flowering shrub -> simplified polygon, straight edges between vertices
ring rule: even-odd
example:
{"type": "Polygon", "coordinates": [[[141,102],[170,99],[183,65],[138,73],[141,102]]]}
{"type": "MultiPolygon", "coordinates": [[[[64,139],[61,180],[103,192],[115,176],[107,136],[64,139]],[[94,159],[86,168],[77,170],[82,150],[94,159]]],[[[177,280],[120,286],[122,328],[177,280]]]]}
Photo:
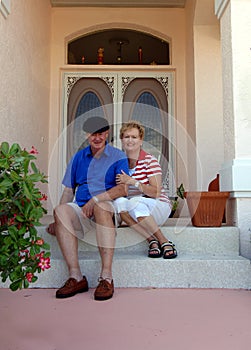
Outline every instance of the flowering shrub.
{"type": "Polygon", "coordinates": [[[7,142],[3,142],[0,147],[0,251],[0,275],[3,282],[10,279],[10,290],[15,291],[18,289],[27,288],[30,283],[34,283],[38,278],[35,274],[50,268],[50,246],[38,235],[36,227],[40,225],[40,220],[46,212],[41,203],[47,199],[46,195],[42,194],[36,186],[37,183],[47,183],[46,176],[38,170],[33,160],[36,159],[37,150],[33,147],[29,153],[26,149],[21,149],[19,145],[15,143],[10,147],[7,142]]]}

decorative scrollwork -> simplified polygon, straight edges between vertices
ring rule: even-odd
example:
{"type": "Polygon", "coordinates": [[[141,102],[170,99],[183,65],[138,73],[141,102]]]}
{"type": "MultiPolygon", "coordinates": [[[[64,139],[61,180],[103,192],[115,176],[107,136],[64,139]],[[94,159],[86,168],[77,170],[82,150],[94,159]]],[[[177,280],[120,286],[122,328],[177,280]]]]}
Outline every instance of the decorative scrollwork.
{"type": "Polygon", "coordinates": [[[131,81],[135,79],[135,77],[122,77],[122,96],[123,96],[127,87],[130,83],[131,81]]]}
{"type": "Polygon", "coordinates": [[[114,99],[114,77],[104,77],[102,76],[99,78],[103,79],[109,88],[114,99]]]}
{"type": "Polygon", "coordinates": [[[166,95],[168,98],[168,77],[158,77],[157,79],[161,84],[164,89],[166,95]]]}
{"type": "Polygon", "coordinates": [[[78,76],[68,76],[67,79],[67,97],[69,97],[69,95],[73,87],[78,80],[82,78],[78,76]]]}

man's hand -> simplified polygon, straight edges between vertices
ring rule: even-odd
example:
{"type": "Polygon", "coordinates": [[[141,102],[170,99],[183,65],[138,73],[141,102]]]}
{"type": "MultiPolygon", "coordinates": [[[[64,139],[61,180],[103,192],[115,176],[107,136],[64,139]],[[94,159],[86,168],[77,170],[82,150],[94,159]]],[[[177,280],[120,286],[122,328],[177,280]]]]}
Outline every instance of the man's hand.
{"type": "Polygon", "coordinates": [[[93,216],[93,212],[94,206],[96,203],[93,199],[90,199],[82,208],[82,212],[84,217],[91,218],[93,216]]]}

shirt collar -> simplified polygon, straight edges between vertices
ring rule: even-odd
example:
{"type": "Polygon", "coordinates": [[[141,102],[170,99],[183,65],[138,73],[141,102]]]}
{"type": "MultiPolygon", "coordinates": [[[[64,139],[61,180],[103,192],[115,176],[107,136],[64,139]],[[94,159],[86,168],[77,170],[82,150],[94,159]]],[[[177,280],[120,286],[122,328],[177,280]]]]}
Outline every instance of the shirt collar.
{"type": "Polygon", "coordinates": [[[148,153],[146,152],[142,149],[140,151],[138,160],[144,160],[146,156],[148,153]]]}
{"type": "MultiPolygon", "coordinates": [[[[106,142],[106,144],[103,152],[102,155],[109,156],[110,154],[110,150],[111,146],[106,142]]],[[[88,146],[87,147],[86,152],[87,156],[90,156],[91,158],[92,154],[92,153],[90,145],[88,146]]]]}

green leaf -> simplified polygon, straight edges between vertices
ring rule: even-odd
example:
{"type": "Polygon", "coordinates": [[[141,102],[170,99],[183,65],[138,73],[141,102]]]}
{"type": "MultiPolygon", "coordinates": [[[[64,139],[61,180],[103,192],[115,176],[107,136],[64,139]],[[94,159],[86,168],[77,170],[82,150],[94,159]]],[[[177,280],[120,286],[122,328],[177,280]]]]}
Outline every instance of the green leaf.
{"type": "Polygon", "coordinates": [[[7,142],[3,142],[1,145],[0,151],[5,155],[7,155],[9,151],[9,144],[7,142]]]}
{"type": "Polygon", "coordinates": [[[16,221],[20,222],[24,222],[25,221],[23,217],[19,215],[18,215],[15,217],[16,221]]]}
{"type": "Polygon", "coordinates": [[[177,195],[182,199],[184,199],[184,194],[185,190],[183,184],[181,184],[177,189],[177,195]]]}
{"type": "Polygon", "coordinates": [[[25,196],[29,199],[32,200],[32,195],[26,183],[24,181],[23,186],[23,188],[25,196]]]}
{"type": "Polygon", "coordinates": [[[38,279],[38,277],[37,276],[33,276],[32,281],[32,283],[36,282],[38,279]]]}
{"type": "Polygon", "coordinates": [[[9,164],[7,160],[8,159],[2,158],[4,159],[0,159],[0,168],[8,169],[9,168],[9,164]]]}
{"type": "Polygon", "coordinates": [[[12,181],[11,179],[7,178],[6,177],[3,181],[1,181],[0,185],[2,190],[2,188],[3,188],[7,189],[11,187],[12,187],[13,182],[12,181]]]}
{"type": "Polygon", "coordinates": [[[22,289],[22,279],[20,278],[10,284],[10,289],[13,291],[15,291],[19,289],[22,289]]]}
{"type": "Polygon", "coordinates": [[[31,162],[31,167],[34,172],[34,173],[38,173],[39,172],[34,162],[31,162]]]}
{"type": "Polygon", "coordinates": [[[35,256],[36,254],[35,248],[33,245],[30,249],[30,254],[31,256],[35,256]]]}
{"type": "Polygon", "coordinates": [[[41,245],[42,248],[46,250],[50,250],[50,245],[49,244],[45,242],[43,245],[41,245]]]}
{"type": "Polygon", "coordinates": [[[30,213],[30,217],[36,219],[38,219],[42,217],[43,216],[43,212],[42,208],[38,207],[37,208],[33,208],[30,213]]]}
{"type": "Polygon", "coordinates": [[[15,171],[11,171],[10,176],[11,179],[15,181],[19,181],[23,178],[22,177],[18,175],[15,171]]]}
{"type": "Polygon", "coordinates": [[[14,242],[17,242],[17,237],[18,231],[16,227],[12,225],[13,226],[10,226],[8,227],[8,231],[10,236],[14,242]]]}
{"type": "Polygon", "coordinates": [[[35,173],[37,174],[33,174],[29,176],[29,180],[33,182],[38,182],[42,180],[42,175],[39,173],[35,173]]]}
{"type": "Polygon", "coordinates": [[[14,143],[11,147],[9,152],[12,156],[13,155],[21,151],[21,150],[20,146],[16,143],[14,143]]]}
{"type": "Polygon", "coordinates": [[[24,279],[23,284],[24,288],[27,289],[29,287],[29,283],[27,279],[24,279]]]}
{"type": "Polygon", "coordinates": [[[31,235],[36,237],[37,235],[37,231],[35,227],[31,226],[30,228],[29,226],[29,230],[31,235]]]}

